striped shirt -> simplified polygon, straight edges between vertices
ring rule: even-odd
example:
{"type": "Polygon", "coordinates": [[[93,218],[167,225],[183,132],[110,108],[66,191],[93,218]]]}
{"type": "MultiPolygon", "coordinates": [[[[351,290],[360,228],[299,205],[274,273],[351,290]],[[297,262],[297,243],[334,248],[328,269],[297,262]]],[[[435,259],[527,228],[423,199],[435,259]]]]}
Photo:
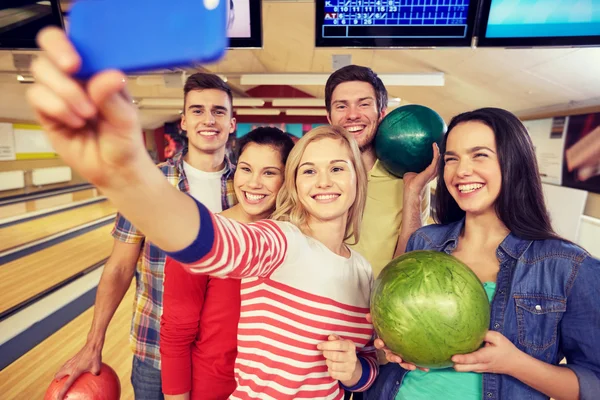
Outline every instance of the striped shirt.
{"type": "Polygon", "coordinates": [[[198,202],[202,227],[196,240],[186,249],[168,255],[183,263],[188,272],[242,278],[241,310],[238,332],[238,356],[235,364],[236,390],[229,399],[343,399],[344,389],[355,391],[366,390],[374,380],[378,371],[373,341],[373,326],[366,321],[373,278],[370,265],[362,256],[352,250],[349,258],[342,257],[330,251],[320,242],[305,235],[291,223],[267,220],[245,225],[211,213],[198,202]],[[331,378],[321,351],[316,349],[317,344],[325,341],[332,333],[355,343],[363,371],[360,381],[353,388],[343,388],[340,382],[331,378]]]}
{"type": "MultiPolygon", "coordinates": [[[[130,334],[130,344],[134,353],[140,360],[153,365],[155,369],[160,369],[159,332],[162,312],[164,268],[166,257],[165,253],[150,242],[146,241],[143,246],[141,259],[138,263],[135,274],[136,280],[136,289],[134,301],[133,319],[130,334]]],[[[168,181],[182,192],[190,193],[189,185],[183,167],[183,156],[187,153],[187,149],[172,158],[157,165],[168,181]]],[[[142,243],[146,237],[138,230],[125,218],[119,214],[112,232],[114,238],[126,243],[142,243]]],[[[226,157],[226,170],[221,179],[221,196],[223,211],[237,203],[233,186],[233,177],[235,168],[226,157]]]]}

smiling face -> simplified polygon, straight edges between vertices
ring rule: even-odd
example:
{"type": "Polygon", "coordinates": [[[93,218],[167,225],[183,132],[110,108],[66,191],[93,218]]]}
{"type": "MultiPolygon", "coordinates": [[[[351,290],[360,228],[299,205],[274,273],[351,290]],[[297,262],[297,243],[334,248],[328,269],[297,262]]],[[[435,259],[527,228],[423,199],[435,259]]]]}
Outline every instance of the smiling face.
{"type": "Polygon", "coordinates": [[[331,109],[328,119],[331,124],[343,127],[353,135],[362,151],[371,146],[379,124],[385,114],[385,107],[380,115],[378,109],[375,90],[371,84],[367,82],[357,81],[347,81],[336,86],[332,94],[331,101],[331,109]]]}
{"type": "Polygon", "coordinates": [[[284,181],[284,166],[282,162],[281,153],[275,147],[268,145],[262,145],[254,143],[250,143],[244,147],[242,154],[240,154],[234,178],[234,187],[237,198],[245,212],[249,215],[255,217],[267,218],[273,212],[277,195],[284,181]]]}
{"type": "Polygon", "coordinates": [[[235,120],[232,116],[231,104],[227,93],[218,89],[203,89],[201,90],[192,90],[187,94],[185,104],[185,110],[181,120],[181,128],[187,132],[190,151],[196,150],[205,153],[213,153],[224,149],[228,140],[229,134],[235,132],[235,120]]]}
{"type": "Polygon", "coordinates": [[[444,155],[444,181],[449,192],[460,208],[468,214],[480,215],[495,211],[494,207],[501,190],[502,176],[497,151],[495,135],[492,129],[483,123],[475,121],[460,123],[449,132],[444,155]]]}
{"type": "Polygon", "coordinates": [[[350,208],[356,199],[357,189],[357,179],[349,148],[340,140],[329,138],[324,138],[308,144],[301,158],[296,177],[296,187],[299,200],[308,215],[307,221],[309,225],[313,221],[330,221],[340,219],[345,222],[350,208]]]}

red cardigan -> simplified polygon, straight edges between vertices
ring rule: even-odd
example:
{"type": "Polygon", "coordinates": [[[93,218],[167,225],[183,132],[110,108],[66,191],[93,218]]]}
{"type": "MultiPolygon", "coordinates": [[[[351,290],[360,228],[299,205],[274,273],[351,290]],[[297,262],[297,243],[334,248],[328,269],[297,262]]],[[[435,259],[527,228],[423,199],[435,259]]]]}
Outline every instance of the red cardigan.
{"type": "Polygon", "coordinates": [[[191,391],[190,399],[217,400],[227,399],[235,389],[234,366],[237,350],[237,327],[240,315],[240,280],[214,278],[204,275],[193,275],[186,272],[177,261],[167,258],[164,277],[163,312],[161,319],[160,337],[161,371],[163,393],[172,395],[185,393],[191,391]]]}

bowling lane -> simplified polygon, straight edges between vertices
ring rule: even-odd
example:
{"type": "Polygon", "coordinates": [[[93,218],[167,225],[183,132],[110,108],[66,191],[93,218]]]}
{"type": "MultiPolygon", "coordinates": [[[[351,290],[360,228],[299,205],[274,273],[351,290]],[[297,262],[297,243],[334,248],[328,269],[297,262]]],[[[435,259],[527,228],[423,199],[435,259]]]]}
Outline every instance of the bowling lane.
{"type": "Polygon", "coordinates": [[[111,234],[112,224],[109,224],[76,237],[0,266],[0,314],[45,291],[109,257],[112,248],[113,240],[111,234]]]}
{"type": "MultiPolygon", "coordinates": [[[[36,399],[43,399],[44,394],[55,373],[62,364],[71,357],[84,345],[92,320],[94,307],[91,307],[69,323],[42,342],[30,351],[0,372],[0,397],[7,400],[36,399]]],[[[134,400],[133,391],[130,381],[132,354],[128,341],[128,336],[132,313],[131,306],[136,285],[132,284],[116,312],[108,329],[103,354],[103,361],[115,369],[121,381],[121,400],[134,400]]]]}
{"type": "Polygon", "coordinates": [[[0,220],[24,214],[52,209],[58,207],[67,206],[73,203],[89,200],[99,196],[98,190],[94,188],[74,192],[61,194],[53,196],[41,198],[34,200],[20,202],[3,206],[0,206],[0,220]]]}
{"type": "Polygon", "coordinates": [[[0,252],[15,247],[61,232],[116,213],[117,211],[110,202],[106,201],[100,202],[47,216],[8,226],[4,228],[0,228],[0,252]]]}

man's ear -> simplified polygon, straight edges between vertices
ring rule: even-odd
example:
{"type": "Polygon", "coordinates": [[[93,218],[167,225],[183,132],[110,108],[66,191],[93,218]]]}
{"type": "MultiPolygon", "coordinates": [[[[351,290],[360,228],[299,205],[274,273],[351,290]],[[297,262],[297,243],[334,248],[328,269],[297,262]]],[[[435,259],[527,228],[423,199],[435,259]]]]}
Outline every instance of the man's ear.
{"type": "Polygon", "coordinates": [[[180,126],[183,131],[187,131],[187,127],[185,115],[186,114],[182,113],[180,122],[180,126]]]}
{"type": "Polygon", "coordinates": [[[235,132],[237,124],[236,118],[232,117],[230,121],[230,128],[229,132],[230,134],[235,132]]]}
{"type": "Polygon", "coordinates": [[[387,107],[386,107],[382,108],[382,109],[380,113],[379,121],[380,123],[385,116],[386,116],[387,112],[387,107]]]}

